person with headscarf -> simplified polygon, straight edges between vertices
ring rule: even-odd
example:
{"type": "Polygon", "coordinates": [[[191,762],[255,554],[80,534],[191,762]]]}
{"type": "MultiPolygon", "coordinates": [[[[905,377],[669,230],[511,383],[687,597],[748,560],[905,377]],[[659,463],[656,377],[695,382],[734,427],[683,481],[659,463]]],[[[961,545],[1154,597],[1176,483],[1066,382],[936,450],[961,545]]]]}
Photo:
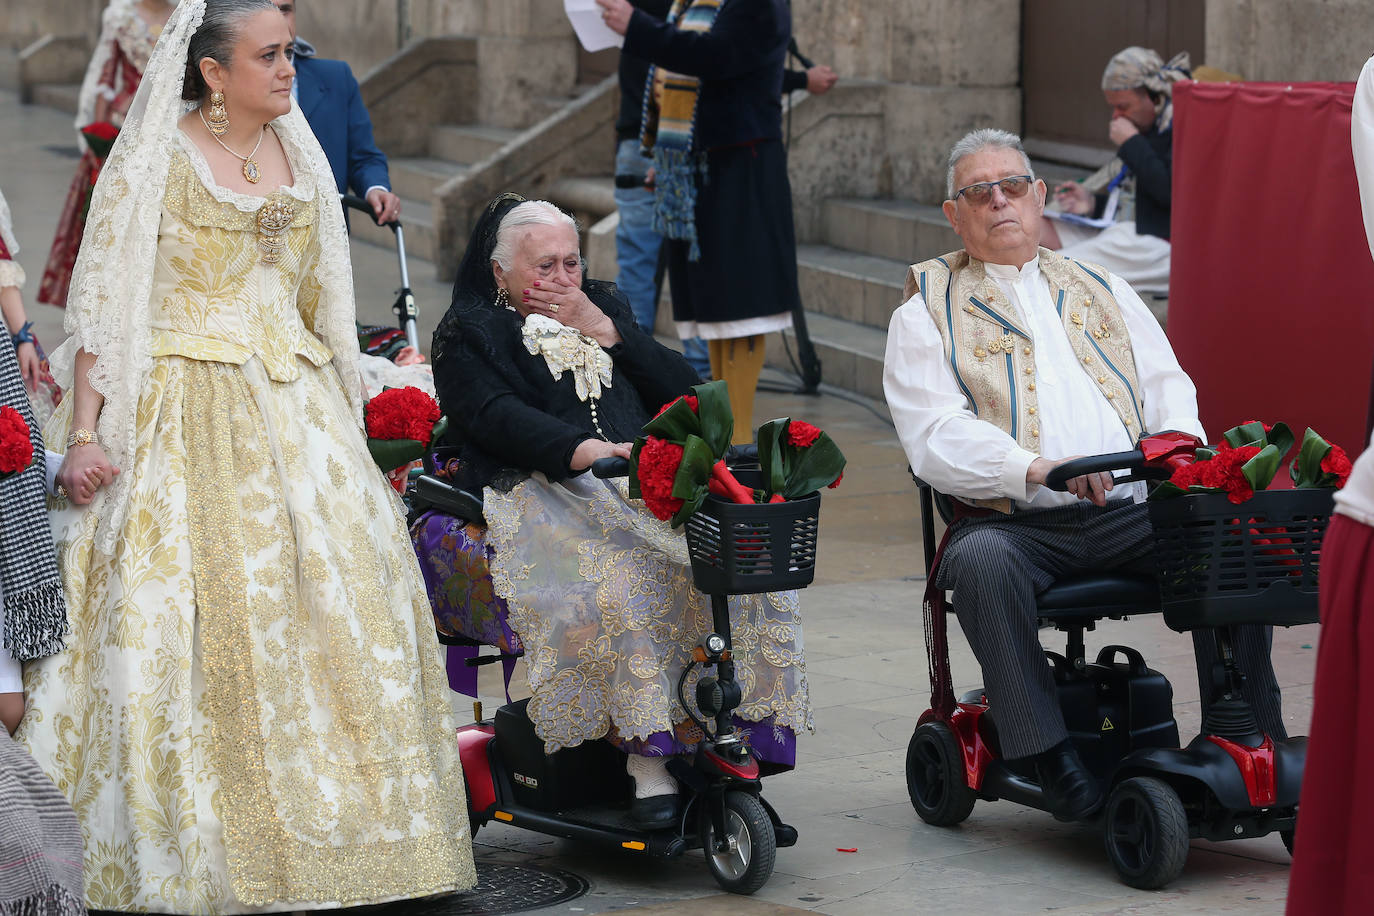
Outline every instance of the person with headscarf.
{"type": "MultiPolygon", "coordinates": [[[[24,716],[23,663],[62,651],[68,630],[67,614],[45,502],[45,491],[57,466],[44,451],[40,430],[32,412],[24,374],[38,368],[15,351],[18,334],[0,334],[0,425],[22,435],[13,425],[18,418],[28,428],[28,457],[6,453],[5,471],[0,472],[0,914],[43,914],[47,916],[79,916],[86,912],[82,896],[81,831],[71,806],[33,758],[10,738],[24,716]],[[9,468],[27,461],[25,469],[12,472],[9,468]]],[[[17,251],[4,195],[0,193],[0,298],[8,320],[16,303],[22,324],[23,310],[17,293],[24,282],[24,270],[11,256],[17,251]]]]}
{"type": "MultiPolygon", "coordinates": [[[[494,628],[522,643],[532,695],[527,712],[548,753],[605,737],[626,753],[636,798],[630,813],[645,829],[666,826],[678,818],[676,781],[666,772],[666,756],[691,752],[702,736],[678,701],[677,684],[698,642],[713,627],[709,601],[693,584],[684,535],[627,495],[625,479],[601,480],[586,471],[599,457],[630,456],[631,442],[649,419],[699,381],[685,357],[659,343],[635,322],[630,305],[613,284],[584,278],[576,223],[552,204],[505,195],[493,201],[477,224],[461,265],[450,308],[435,331],[432,354],[439,400],[459,450],[457,480],[483,495],[487,531],[478,544],[465,520],[430,516],[412,530],[432,582],[449,570],[472,571],[473,564],[451,552],[460,541],[489,565],[495,597],[474,610],[506,615],[495,628],[469,615],[463,634],[480,640],[494,628]]],[[[798,598],[793,592],[731,597],[734,660],[744,696],[735,716],[764,764],[786,769],[795,762],[795,731],[810,727],[798,598]]],[[[448,586],[436,581],[436,617],[450,600],[448,586]]],[[[486,583],[454,580],[460,592],[486,583]]]]}
{"type": "Polygon", "coordinates": [[[50,515],[72,624],[67,651],[26,666],[27,713],[16,735],[72,803],[84,830],[88,906],[94,910],[215,914],[332,909],[447,893],[476,884],[454,719],[428,601],[398,499],[369,455],[361,425],[361,394],[349,248],[334,178],[321,148],[291,97],[291,37],[271,0],[182,0],[166,26],[94,194],[65,322],[70,338],[52,356],[67,395],[44,431],[50,446],[66,449],[58,480],[68,499],[50,515]]]}
{"type": "Polygon", "coordinates": [[[37,297],[39,302],[65,308],[73,269],[82,240],[91,193],[100,172],[103,157],[90,147],[83,132],[100,124],[99,130],[118,130],[132,102],[156,41],[174,8],[176,0],[111,0],[102,16],[102,29],[79,92],[75,126],[80,135],[81,158],[66,198],[37,297]]]}
{"type": "Polygon", "coordinates": [[[1172,95],[1174,83],[1191,75],[1189,55],[1184,51],[1166,62],[1155,51],[1132,46],[1114,55],[1103,72],[1102,91],[1113,112],[1107,131],[1117,150],[1114,159],[1083,183],[1067,182],[1055,188],[1055,202],[1063,213],[1101,217],[1113,193],[1134,202],[1134,221],[1130,221],[1128,204],[1117,208],[1117,221],[1102,231],[1070,222],[1047,222],[1045,245],[1075,259],[1097,264],[1124,278],[1138,292],[1167,294],[1169,277],[1173,118],[1172,95]]]}
{"type": "Polygon", "coordinates": [[[737,443],[752,441],[754,396],[764,359],[765,334],[791,328],[793,311],[800,306],[791,192],[782,138],[781,99],[792,16],[786,0],[726,3],[721,0],[675,0],[665,20],[620,0],[597,0],[609,29],[625,36],[623,52],[653,64],[646,81],[640,143],[654,158],[654,229],[665,238],[674,318],[680,339],[705,338],[713,377],[728,382],[737,443]]]}

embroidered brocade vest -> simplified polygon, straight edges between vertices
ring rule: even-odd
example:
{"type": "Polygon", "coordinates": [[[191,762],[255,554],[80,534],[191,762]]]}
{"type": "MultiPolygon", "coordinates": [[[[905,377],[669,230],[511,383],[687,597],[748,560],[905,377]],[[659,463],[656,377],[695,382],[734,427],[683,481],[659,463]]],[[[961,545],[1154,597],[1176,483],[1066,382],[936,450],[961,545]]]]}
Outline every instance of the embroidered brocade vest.
{"type": "MultiPolygon", "coordinates": [[[[1038,455],[1041,417],[1036,393],[1035,344],[1023,314],[986,273],[984,264],[962,250],[910,266],[905,287],[906,300],[919,291],[943,340],[945,354],[970,412],[1009,434],[1023,449],[1038,455]]],[[[1039,250],[1040,270],[1049,283],[1050,295],[1079,364],[1118,415],[1133,442],[1144,432],[1143,407],[1127,327],[1105,269],[1069,259],[1043,248],[1039,250]]],[[[1012,500],[1004,499],[965,500],[973,505],[1005,513],[1012,510],[1012,500]]]]}

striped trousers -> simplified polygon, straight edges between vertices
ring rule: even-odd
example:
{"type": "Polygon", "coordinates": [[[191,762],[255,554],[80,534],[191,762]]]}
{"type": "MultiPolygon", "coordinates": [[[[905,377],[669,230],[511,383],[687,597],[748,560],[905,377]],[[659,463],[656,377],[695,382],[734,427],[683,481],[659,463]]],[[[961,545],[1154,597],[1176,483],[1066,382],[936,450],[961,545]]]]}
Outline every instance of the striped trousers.
{"type": "MultiPolygon", "coordinates": [[[[986,693],[994,710],[1004,759],[1023,757],[1051,748],[1068,737],[1051,670],[1043,654],[1037,625],[1036,596],[1061,577],[1098,571],[1153,572],[1147,506],[1121,500],[1100,508],[1087,503],[956,521],[937,573],[937,587],[953,591],[952,602],[962,628],[982,668],[986,693]]],[[[1270,658],[1272,628],[1249,624],[1233,628],[1233,650],[1239,667],[1246,675],[1244,695],[1254,709],[1261,730],[1277,739],[1286,736],[1280,709],[1280,693],[1270,658]]],[[[1218,656],[1212,631],[1194,631],[1193,637],[1202,703],[1210,701],[1213,666],[1218,656]]]]}

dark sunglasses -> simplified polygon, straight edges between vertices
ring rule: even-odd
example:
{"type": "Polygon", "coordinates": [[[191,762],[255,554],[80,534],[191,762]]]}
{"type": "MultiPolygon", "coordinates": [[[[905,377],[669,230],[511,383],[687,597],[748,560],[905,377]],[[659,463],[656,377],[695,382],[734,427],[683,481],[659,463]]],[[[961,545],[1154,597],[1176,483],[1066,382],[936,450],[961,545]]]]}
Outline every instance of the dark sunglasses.
{"type": "Polygon", "coordinates": [[[962,197],[971,204],[977,206],[985,205],[990,201],[994,187],[998,187],[1006,199],[1018,199],[1026,194],[1034,180],[1031,175],[1016,175],[993,181],[975,183],[960,189],[954,195],[954,199],[962,197]]]}

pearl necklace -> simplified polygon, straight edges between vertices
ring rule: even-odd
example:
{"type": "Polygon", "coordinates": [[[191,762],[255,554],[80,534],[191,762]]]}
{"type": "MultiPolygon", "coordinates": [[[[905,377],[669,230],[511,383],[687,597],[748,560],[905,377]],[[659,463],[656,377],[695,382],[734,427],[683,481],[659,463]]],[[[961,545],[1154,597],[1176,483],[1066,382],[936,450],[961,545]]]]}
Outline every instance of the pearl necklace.
{"type": "Polygon", "coordinates": [[[213,132],[205,118],[203,111],[200,111],[200,117],[213,139],[225,150],[244,162],[242,172],[246,180],[253,184],[259,183],[261,175],[259,164],[253,157],[257,154],[267,129],[264,125],[255,146],[248,156],[241,155],[229,147],[213,132]]]}

